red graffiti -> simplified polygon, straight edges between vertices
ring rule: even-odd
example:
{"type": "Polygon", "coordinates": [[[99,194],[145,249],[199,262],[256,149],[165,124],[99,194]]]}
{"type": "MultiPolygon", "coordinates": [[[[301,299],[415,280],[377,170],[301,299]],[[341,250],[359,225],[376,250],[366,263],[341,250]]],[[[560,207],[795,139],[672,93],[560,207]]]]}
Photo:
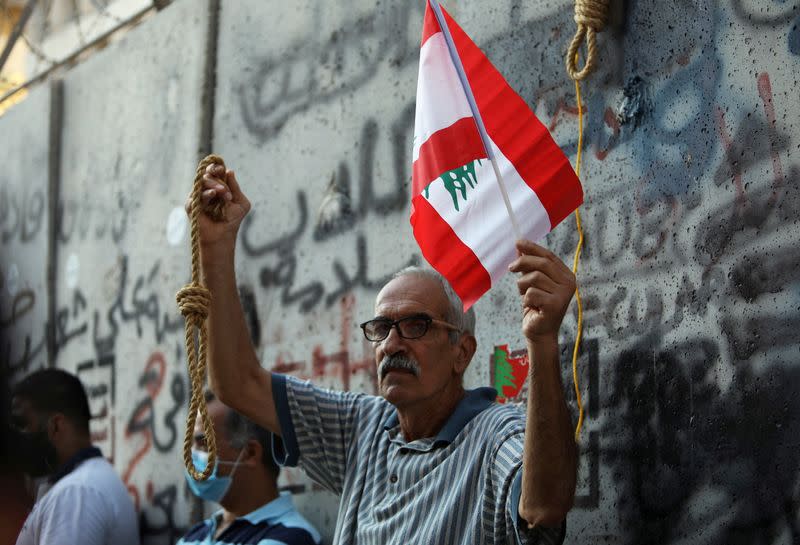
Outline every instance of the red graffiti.
{"type": "MultiPolygon", "coordinates": [[[[144,457],[151,449],[153,442],[150,426],[144,424],[152,417],[152,403],[147,403],[139,405],[132,416],[125,433],[125,440],[129,439],[135,434],[141,434],[144,438],[144,443],[135,453],[124,472],[122,479],[133,498],[136,509],[140,508],[140,496],[137,487],[131,484],[130,480],[135,469],[144,457]]],[[[149,357],[139,383],[144,383],[151,402],[159,393],[163,384],[164,376],[166,369],[166,363],[162,353],[156,352],[149,357]]]]}
{"type": "Polygon", "coordinates": [[[604,122],[612,131],[612,135],[608,140],[603,149],[598,149],[597,144],[594,145],[595,150],[594,151],[596,158],[601,161],[605,160],[611,150],[615,147],[620,134],[620,123],[611,107],[606,107],[604,114],[604,122]]]}
{"type": "Polygon", "coordinates": [[[779,191],[783,186],[785,181],[781,161],[777,151],[776,117],[770,79],[768,73],[760,73],[757,79],[757,84],[759,95],[764,105],[765,114],[769,123],[770,153],[773,165],[774,178],[773,187],[773,193],[770,200],[770,205],[775,204],[779,197],[779,191]]]}
{"type": "MultiPolygon", "coordinates": [[[[371,346],[365,340],[362,358],[354,358],[349,347],[349,341],[353,328],[353,311],[355,300],[351,293],[341,299],[340,309],[341,313],[338,350],[331,353],[326,353],[322,346],[318,345],[313,348],[311,356],[311,378],[334,378],[341,382],[342,389],[346,391],[351,388],[351,378],[360,373],[366,373],[377,394],[377,371],[371,346]]],[[[290,374],[299,378],[305,378],[306,361],[296,360],[287,354],[279,354],[270,370],[275,373],[290,374]]]]}
{"type": "MultiPolygon", "coordinates": [[[[574,117],[577,117],[579,112],[577,106],[567,105],[565,97],[560,97],[550,121],[549,130],[552,133],[556,128],[560,122],[560,114],[563,112],[569,114],[574,117]]],[[[586,114],[586,108],[584,104],[583,112],[586,114]]]]}
{"type": "MultiPolygon", "coordinates": [[[[733,143],[726,124],[723,110],[718,105],[716,111],[717,129],[725,151],[729,153],[733,143]]],[[[736,199],[738,204],[742,207],[745,203],[745,192],[742,177],[741,169],[736,161],[732,161],[730,165],[737,195],[736,199]]]]}

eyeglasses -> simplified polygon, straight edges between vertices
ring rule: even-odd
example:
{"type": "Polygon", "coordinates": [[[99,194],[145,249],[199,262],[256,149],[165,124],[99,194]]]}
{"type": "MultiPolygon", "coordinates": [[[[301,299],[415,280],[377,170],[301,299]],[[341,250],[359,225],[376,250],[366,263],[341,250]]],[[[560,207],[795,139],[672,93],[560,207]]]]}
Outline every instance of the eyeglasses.
{"type": "Polygon", "coordinates": [[[392,321],[386,318],[376,318],[365,322],[360,325],[367,340],[374,342],[382,341],[388,336],[392,328],[396,327],[399,334],[402,338],[409,339],[415,339],[424,336],[427,332],[432,324],[436,324],[451,330],[460,332],[461,330],[455,326],[447,322],[433,318],[423,314],[419,314],[392,321]]]}

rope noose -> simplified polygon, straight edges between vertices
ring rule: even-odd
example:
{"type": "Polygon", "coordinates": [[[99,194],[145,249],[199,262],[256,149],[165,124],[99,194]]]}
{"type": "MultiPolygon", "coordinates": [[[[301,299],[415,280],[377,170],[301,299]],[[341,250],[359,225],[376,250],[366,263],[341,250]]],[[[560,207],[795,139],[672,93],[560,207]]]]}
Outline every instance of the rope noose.
{"type": "Polygon", "coordinates": [[[575,12],[574,19],[578,27],[576,33],[571,42],[566,57],[566,68],[569,75],[573,80],[578,81],[585,79],[595,68],[597,59],[596,34],[604,29],[607,21],[609,0],[575,0],[575,12]],[[585,63],[583,68],[579,70],[577,66],[579,49],[585,40],[587,47],[587,54],[585,63]]]}
{"type": "MultiPolygon", "coordinates": [[[[596,34],[604,29],[607,22],[609,0],[575,0],[575,12],[574,19],[577,25],[577,31],[570,44],[566,56],[566,67],[568,74],[574,81],[578,111],[579,127],[578,146],[575,171],[579,179],[581,175],[581,164],[583,140],[583,112],[579,82],[584,79],[595,69],[597,62],[596,34]],[[582,69],[578,70],[579,52],[584,40],[587,46],[586,60],[582,69]]],[[[575,441],[579,442],[584,416],[584,409],[578,379],[577,361],[582,339],[583,313],[579,284],[576,283],[575,295],[577,307],[577,323],[572,362],[573,379],[579,416],[575,431],[575,441]]],[[[580,211],[580,207],[575,210],[576,226],[579,236],[579,240],[575,251],[572,271],[577,277],[579,261],[584,240],[580,211]]]]}
{"type": "MultiPolygon", "coordinates": [[[[199,266],[199,242],[198,223],[201,212],[201,195],[203,191],[203,176],[208,165],[215,164],[225,166],[222,158],[212,154],[201,160],[196,171],[190,205],[191,267],[191,282],[183,287],[177,294],[176,298],[181,314],[185,317],[186,348],[190,381],[190,401],[183,447],[183,458],[186,469],[195,480],[204,481],[210,476],[216,463],[217,453],[215,432],[208,414],[203,390],[205,384],[207,345],[207,331],[206,320],[211,300],[211,292],[201,283],[199,266]],[[194,428],[198,412],[202,422],[208,454],[208,463],[201,473],[194,466],[191,456],[194,428]]],[[[224,202],[215,202],[209,213],[216,222],[224,220],[224,202]]]]}

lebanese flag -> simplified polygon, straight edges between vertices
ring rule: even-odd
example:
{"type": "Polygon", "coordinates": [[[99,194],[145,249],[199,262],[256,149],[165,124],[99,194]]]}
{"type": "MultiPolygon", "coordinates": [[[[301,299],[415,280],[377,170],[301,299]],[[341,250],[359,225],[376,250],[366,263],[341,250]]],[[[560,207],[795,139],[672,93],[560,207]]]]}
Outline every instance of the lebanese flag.
{"type": "MultiPolygon", "coordinates": [[[[411,223],[415,237],[426,260],[447,279],[463,301],[465,311],[507,272],[507,267],[517,256],[512,225],[493,168],[483,144],[464,89],[429,0],[424,17],[418,81],[413,155],[411,223]]],[[[528,106],[446,11],[442,11],[484,125],[523,238],[539,241],[583,202],[583,193],[579,180],[566,157],[528,106]]]]}

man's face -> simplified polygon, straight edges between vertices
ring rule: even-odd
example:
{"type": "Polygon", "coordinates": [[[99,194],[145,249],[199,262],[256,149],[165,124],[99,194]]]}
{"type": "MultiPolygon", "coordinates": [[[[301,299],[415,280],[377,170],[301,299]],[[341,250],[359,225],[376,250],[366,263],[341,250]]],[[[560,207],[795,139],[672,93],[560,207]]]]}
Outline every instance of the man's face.
{"type": "MultiPolygon", "coordinates": [[[[385,357],[403,356],[416,363],[419,370],[418,376],[406,369],[390,369],[382,378],[379,373],[379,389],[382,396],[395,406],[401,409],[429,399],[436,396],[455,380],[460,380],[460,376],[469,361],[463,362],[462,341],[452,345],[448,337],[448,329],[433,323],[424,336],[414,339],[403,339],[394,326],[385,340],[374,342],[376,362],[379,368],[385,357]]],[[[415,315],[426,315],[434,319],[445,321],[448,302],[441,285],[434,279],[418,275],[408,274],[392,280],[381,290],[376,300],[375,317],[396,320],[415,315]]]]}
{"type": "Polygon", "coordinates": [[[12,399],[12,425],[16,431],[23,433],[34,433],[39,432],[44,420],[35,410],[29,400],[16,396],[12,399]]]}
{"type": "MultiPolygon", "coordinates": [[[[207,404],[207,411],[212,423],[215,434],[217,453],[217,457],[220,462],[235,462],[240,453],[240,449],[232,447],[226,431],[225,418],[229,409],[215,398],[207,404]]],[[[208,447],[202,422],[199,413],[195,422],[194,433],[194,449],[207,452],[208,447]]],[[[233,469],[232,465],[226,463],[218,465],[217,476],[228,476],[233,469]]]]}
{"type": "Polygon", "coordinates": [[[15,452],[21,465],[26,473],[32,477],[37,477],[51,473],[56,469],[59,463],[57,451],[53,443],[54,437],[58,434],[59,423],[63,423],[63,416],[59,413],[48,416],[37,411],[29,400],[15,395],[12,401],[12,427],[18,435],[18,444],[15,452]]]}

